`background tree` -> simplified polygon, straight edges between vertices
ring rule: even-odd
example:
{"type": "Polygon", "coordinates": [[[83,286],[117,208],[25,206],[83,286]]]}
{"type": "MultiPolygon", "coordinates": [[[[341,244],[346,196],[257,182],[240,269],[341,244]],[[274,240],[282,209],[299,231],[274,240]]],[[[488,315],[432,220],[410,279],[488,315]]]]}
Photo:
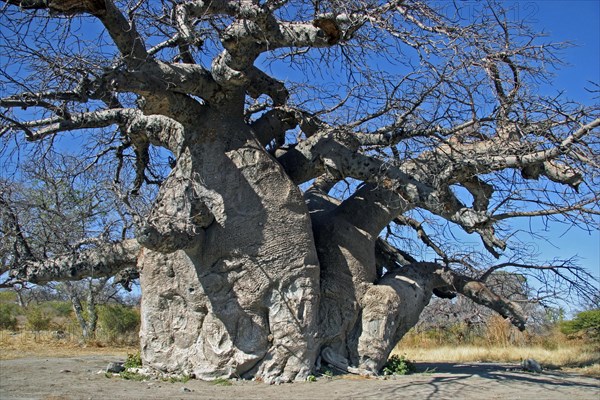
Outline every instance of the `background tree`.
{"type": "MultiPolygon", "coordinates": [[[[583,297],[594,294],[593,277],[572,263],[559,259],[545,264],[529,261],[511,241],[511,220],[526,217],[554,218],[592,230],[597,229],[598,197],[598,108],[538,94],[538,83],[545,81],[562,45],[538,43],[537,35],[519,21],[512,21],[497,3],[480,4],[468,21],[460,17],[458,4],[429,5],[418,1],[276,1],[240,0],[149,2],[4,0],[2,50],[9,58],[2,71],[5,154],[24,139],[44,143],[68,135],[85,139],[87,161],[114,159],[114,177],[137,223],[136,239],[109,241],[42,261],[21,259],[11,265],[9,284],[22,281],[72,280],[92,274],[109,276],[125,268],[138,268],[142,289],[142,359],[147,366],[201,377],[254,376],[269,382],[306,378],[319,360],[350,371],[374,373],[381,368],[395,343],[415,324],[433,293],[445,297],[461,294],[500,313],[521,329],[526,323],[519,305],[492,292],[484,283],[496,270],[512,267],[535,272],[544,283],[583,297]],[[485,252],[504,259],[489,265],[453,245],[448,225],[480,237],[485,252]],[[408,230],[427,244],[441,262],[417,262],[401,237],[408,230]],[[160,186],[148,213],[136,212],[135,199],[155,184],[160,186]]],[[[27,252],[17,232],[16,252],[27,252]]]]}
{"type": "Polygon", "coordinates": [[[593,341],[600,342],[600,309],[598,308],[579,312],[572,320],[561,322],[561,331],[566,334],[578,334],[593,341]]]}
{"type": "MultiPolygon", "coordinates": [[[[55,154],[50,157],[41,157],[38,163],[31,157],[22,169],[20,179],[2,180],[0,184],[2,191],[0,205],[3,215],[0,225],[3,232],[1,252],[4,270],[25,261],[43,260],[61,254],[75,253],[97,241],[126,238],[131,224],[120,208],[110,187],[110,181],[102,180],[102,172],[97,165],[84,166],[74,158],[55,154]]],[[[94,337],[98,319],[97,306],[116,298],[120,289],[115,287],[110,276],[94,277],[94,273],[80,282],[65,281],[57,284],[49,284],[47,290],[30,290],[26,281],[13,286],[20,304],[24,308],[34,299],[37,304],[41,301],[68,299],[71,303],[84,341],[94,337]]]]}

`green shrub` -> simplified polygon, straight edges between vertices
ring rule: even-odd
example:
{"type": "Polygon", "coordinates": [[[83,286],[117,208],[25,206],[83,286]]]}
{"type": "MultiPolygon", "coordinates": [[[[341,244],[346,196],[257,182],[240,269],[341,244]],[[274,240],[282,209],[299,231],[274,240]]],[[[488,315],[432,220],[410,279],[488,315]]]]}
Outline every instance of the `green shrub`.
{"type": "Polygon", "coordinates": [[[14,308],[12,304],[8,304],[0,303],[0,330],[9,330],[13,331],[17,330],[17,320],[15,315],[14,308]]]}
{"type": "Polygon", "coordinates": [[[98,308],[98,326],[102,333],[108,336],[109,339],[114,340],[122,336],[129,334],[137,334],[140,322],[140,315],[138,310],[133,308],[120,305],[105,305],[98,308]]]}
{"type": "Polygon", "coordinates": [[[567,321],[563,321],[560,326],[563,333],[569,335],[580,333],[595,341],[600,341],[600,309],[584,311],[577,314],[574,319],[567,321]]]}
{"type": "Polygon", "coordinates": [[[405,356],[392,355],[388,360],[382,371],[384,375],[406,375],[415,372],[416,368],[413,363],[408,360],[405,356]]]}
{"type": "Polygon", "coordinates": [[[44,312],[41,307],[37,306],[32,306],[27,309],[26,314],[26,326],[28,330],[35,331],[39,331],[48,330],[51,321],[51,317],[44,312]]]}

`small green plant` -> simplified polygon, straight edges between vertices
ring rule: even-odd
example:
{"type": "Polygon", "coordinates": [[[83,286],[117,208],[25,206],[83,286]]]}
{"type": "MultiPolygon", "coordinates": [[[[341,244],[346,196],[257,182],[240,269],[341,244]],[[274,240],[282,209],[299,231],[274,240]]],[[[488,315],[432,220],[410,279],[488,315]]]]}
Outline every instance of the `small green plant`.
{"type": "Polygon", "coordinates": [[[404,356],[392,355],[388,360],[382,371],[384,375],[406,375],[412,373],[416,371],[415,365],[404,356]]]}
{"type": "Polygon", "coordinates": [[[135,353],[129,353],[126,360],[124,364],[123,364],[125,368],[140,368],[142,365],[141,355],[139,351],[135,353]]]}
{"type": "Polygon", "coordinates": [[[214,380],[211,382],[215,385],[226,386],[231,386],[232,384],[228,379],[224,378],[218,378],[214,380]]]}
{"type": "Polygon", "coordinates": [[[173,376],[172,376],[164,380],[172,383],[186,383],[191,379],[189,375],[187,375],[183,374],[185,375],[173,376]]]}
{"type": "Polygon", "coordinates": [[[310,382],[316,382],[317,380],[316,376],[312,375],[310,375],[307,377],[307,381],[310,382]]]}
{"type": "Polygon", "coordinates": [[[333,371],[328,369],[326,369],[323,373],[324,376],[328,378],[332,378],[333,376],[333,371]]]}
{"type": "Polygon", "coordinates": [[[144,375],[140,374],[136,372],[133,372],[126,370],[118,374],[120,377],[126,380],[137,381],[142,381],[147,379],[148,378],[144,375]]]}

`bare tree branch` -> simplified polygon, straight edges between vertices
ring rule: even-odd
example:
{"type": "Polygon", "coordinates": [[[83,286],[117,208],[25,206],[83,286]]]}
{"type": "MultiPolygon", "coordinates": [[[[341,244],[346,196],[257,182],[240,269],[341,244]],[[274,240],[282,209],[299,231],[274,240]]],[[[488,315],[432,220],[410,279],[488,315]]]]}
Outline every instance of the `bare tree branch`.
{"type": "Polygon", "coordinates": [[[135,268],[141,247],[137,241],[132,239],[118,243],[102,245],[96,248],[87,249],[75,254],[59,255],[45,261],[27,261],[11,270],[9,279],[1,284],[4,288],[18,283],[27,282],[42,284],[53,281],[66,281],[77,280],[87,277],[110,277],[122,270],[128,268],[135,268]]]}

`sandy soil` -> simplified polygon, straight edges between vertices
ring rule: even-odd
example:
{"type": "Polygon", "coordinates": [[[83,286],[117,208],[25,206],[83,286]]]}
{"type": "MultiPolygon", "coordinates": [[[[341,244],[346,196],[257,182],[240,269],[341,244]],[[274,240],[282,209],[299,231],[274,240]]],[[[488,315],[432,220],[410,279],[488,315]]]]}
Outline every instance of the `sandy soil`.
{"type": "Polygon", "coordinates": [[[367,379],[350,375],[337,376],[333,378],[321,378],[316,382],[308,382],[270,386],[263,383],[246,381],[233,381],[230,386],[217,385],[213,383],[191,380],[185,383],[173,383],[155,380],[139,382],[125,380],[118,377],[107,378],[102,372],[110,361],[125,361],[118,356],[102,355],[62,358],[25,358],[0,361],[0,399],[42,399],[49,400],[92,399],[283,399],[396,399],[400,398],[417,399],[580,399],[600,400],[600,379],[591,378],[551,371],[538,374],[509,370],[510,365],[479,363],[460,364],[448,363],[429,364],[423,363],[417,364],[420,370],[436,368],[434,373],[421,373],[387,379],[367,379]]]}

